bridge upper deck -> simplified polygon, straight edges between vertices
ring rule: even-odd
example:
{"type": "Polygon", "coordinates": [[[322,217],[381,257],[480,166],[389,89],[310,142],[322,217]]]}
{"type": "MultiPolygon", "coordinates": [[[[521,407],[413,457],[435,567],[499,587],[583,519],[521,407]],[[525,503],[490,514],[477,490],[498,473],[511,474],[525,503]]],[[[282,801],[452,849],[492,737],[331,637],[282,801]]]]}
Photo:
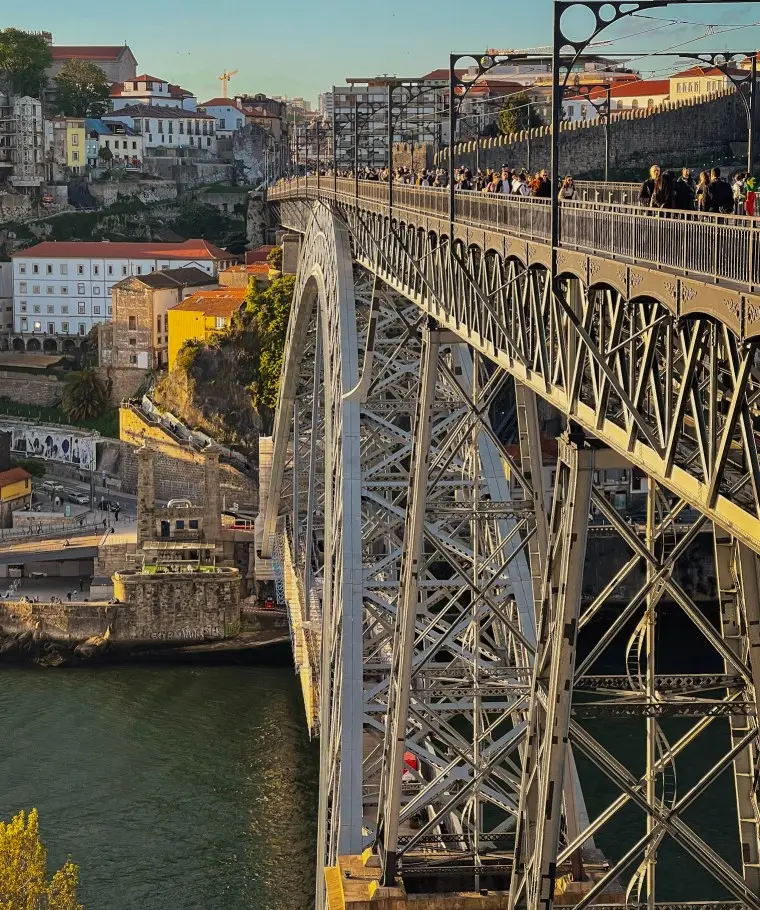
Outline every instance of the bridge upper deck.
{"type": "MultiPolygon", "coordinates": [[[[741,291],[752,292],[760,285],[760,219],[748,216],[647,209],[636,205],[591,201],[563,201],[560,207],[559,226],[559,244],[562,248],[731,286],[741,291]]],[[[514,236],[538,244],[549,244],[551,236],[551,204],[547,199],[458,191],[455,198],[455,226],[514,236]]],[[[447,223],[450,215],[448,190],[393,184],[393,217],[413,223],[421,217],[447,223]]],[[[279,184],[269,190],[269,200],[276,201],[292,198],[333,199],[342,204],[354,205],[357,200],[357,189],[353,179],[324,177],[300,177],[279,184]]],[[[389,186],[386,182],[358,181],[358,203],[361,208],[382,213],[388,211],[389,186]]]]}

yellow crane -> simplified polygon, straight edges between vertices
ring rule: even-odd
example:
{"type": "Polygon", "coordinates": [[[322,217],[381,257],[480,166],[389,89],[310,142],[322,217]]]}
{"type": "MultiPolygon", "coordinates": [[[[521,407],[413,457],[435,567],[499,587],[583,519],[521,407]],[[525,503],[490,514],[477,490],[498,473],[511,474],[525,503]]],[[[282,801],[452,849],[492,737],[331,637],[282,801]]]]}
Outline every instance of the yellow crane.
{"type": "Polygon", "coordinates": [[[225,71],[218,79],[222,82],[223,90],[223,97],[226,98],[228,97],[228,84],[231,77],[238,73],[238,69],[229,72],[225,71]]]}

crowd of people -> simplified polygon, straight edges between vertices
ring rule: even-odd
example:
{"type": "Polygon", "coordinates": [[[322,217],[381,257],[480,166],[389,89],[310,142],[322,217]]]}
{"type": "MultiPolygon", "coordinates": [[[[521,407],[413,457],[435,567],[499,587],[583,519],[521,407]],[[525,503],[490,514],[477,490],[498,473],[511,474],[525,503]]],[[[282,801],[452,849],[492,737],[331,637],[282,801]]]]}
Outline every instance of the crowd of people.
{"type": "Polygon", "coordinates": [[[683,168],[677,179],[670,170],[663,170],[657,165],[653,165],[646,180],[642,183],[639,193],[639,204],[653,208],[687,211],[701,211],[722,214],[755,214],[755,179],[746,172],[738,172],[730,183],[723,177],[718,167],[700,173],[696,181],[688,168],[683,168]]]}
{"type": "MultiPolygon", "coordinates": [[[[737,173],[730,183],[722,176],[719,168],[701,172],[696,180],[688,168],[683,168],[677,179],[672,171],[652,165],[648,176],[641,185],[638,198],[639,205],[655,209],[710,212],[721,214],[755,214],[755,178],[744,172],[737,173]]],[[[455,190],[501,195],[514,195],[525,197],[550,198],[552,193],[552,182],[545,169],[532,174],[525,170],[502,165],[501,169],[458,167],[454,173],[455,190]]],[[[439,167],[414,169],[408,167],[378,168],[360,167],[357,177],[362,180],[421,187],[446,188],[449,182],[448,170],[439,167]]],[[[559,200],[576,200],[580,198],[572,176],[564,176],[559,186],[559,200]]],[[[354,179],[352,170],[338,170],[337,176],[354,179]]],[[[333,177],[333,170],[326,168],[319,172],[325,177],[333,177]]]]}

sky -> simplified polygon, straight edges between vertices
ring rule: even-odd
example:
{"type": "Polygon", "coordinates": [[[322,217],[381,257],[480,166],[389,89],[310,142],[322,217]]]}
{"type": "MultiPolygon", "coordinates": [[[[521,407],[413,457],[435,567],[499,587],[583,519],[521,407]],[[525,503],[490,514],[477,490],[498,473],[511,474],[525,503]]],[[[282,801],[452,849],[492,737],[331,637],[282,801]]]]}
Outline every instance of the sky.
{"type": "MultiPolygon", "coordinates": [[[[226,70],[239,70],[230,82],[230,94],[263,92],[270,95],[301,96],[315,103],[319,93],[345,82],[345,78],[391,74],[410,78],[448,65],[448,54],[479,51],[488,47],[532,48],[551,41],[551,0],[503,0],[495,6],[465,3],[460,0],[385,0],[381,4],[358,0],[227,0],[216,5],[208,0],[131,0],[127,3],[93,5],[91,0],[37,0],[25,10],[24,4],[13,4],[13,12],[0,18],[0,26],[52,32],[56,44],[129,44],[138,61],[138,73],[145,72],[191,89],[201,102],[222,94],[218,76],[226,70]]],[[[675,5],[651,11],[652,18],[627,19],[609,28],[604,37],[630,37],[597,47],[597,52],[637,52],[668,48],[688,40],[692,50],[749,50],[760,46],[760,4],[747,2],[720,6],[692,2],[688,5],[675,5]],[[697,42],[692,41],[705,33],[707,24],[715,25],[714,35],[697,42]],[[684,19],[700,25],[682,25],[684,19]]],[[[667,67],[663,61],[642,60],[636,65],[644,70],[667,67]]],[[[583,30],[583,17],[578,13],[567,26],[583,30]]],[[[0,0],[0,9],[11,5],[11,0],[0,0]]]]}

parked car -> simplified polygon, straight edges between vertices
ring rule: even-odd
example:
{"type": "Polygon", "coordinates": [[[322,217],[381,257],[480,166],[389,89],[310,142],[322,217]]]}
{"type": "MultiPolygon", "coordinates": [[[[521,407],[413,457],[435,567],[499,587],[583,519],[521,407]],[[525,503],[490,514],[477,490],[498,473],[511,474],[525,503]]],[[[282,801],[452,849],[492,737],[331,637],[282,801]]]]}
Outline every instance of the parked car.
{"type": "Polygon", "coordinates": [[[80,491],[72,490],[67,490],[66,494],[71,502],[82,505],[90,505],[90,498],[89,494],[80,491]]]}
{"type": "Polygon", "coordinates": [[[64,488],[62,484],[49,480],[42,482],[41,489],[44,491],[52,495],[62,493],[64,488]]]}

